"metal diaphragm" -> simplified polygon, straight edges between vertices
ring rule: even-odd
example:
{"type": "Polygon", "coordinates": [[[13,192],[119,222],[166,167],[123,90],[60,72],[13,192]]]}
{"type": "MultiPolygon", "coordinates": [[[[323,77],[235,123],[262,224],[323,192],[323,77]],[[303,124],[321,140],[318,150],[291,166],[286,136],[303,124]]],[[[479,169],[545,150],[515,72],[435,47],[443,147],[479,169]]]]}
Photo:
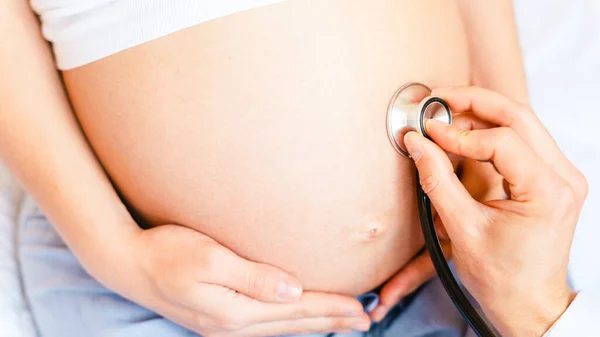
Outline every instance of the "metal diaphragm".
{"type": "Polygon", "coordinates": [[[407,157],[411,157],[410,156],[404,144],[404,136],[410,131],[415,131],[428,138],[425,128],[425,121],[429,119],[435,119],[450,124],[452,123],[452,114],[446,102],[442,99],[435,96],[431,96],[431,89],[425,85],[420,83],[408,83],[396,91],[390,103],[387,114],[387,128],[388,136],[392,145],[398,152],[407,157]]]}

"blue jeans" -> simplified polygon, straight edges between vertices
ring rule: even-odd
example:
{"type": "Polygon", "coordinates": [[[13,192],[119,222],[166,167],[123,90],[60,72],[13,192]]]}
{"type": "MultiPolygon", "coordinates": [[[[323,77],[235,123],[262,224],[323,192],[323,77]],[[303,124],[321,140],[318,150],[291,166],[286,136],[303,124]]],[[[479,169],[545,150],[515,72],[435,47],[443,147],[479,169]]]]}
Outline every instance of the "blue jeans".
{"type": "MultiPolygon", "coordinates": [[[[199,336],[134,303],[105,288],[87,274],[56,232],[43,214],[31,200],[26,200],[20,220],[19,231],[19,253],[25,290],[41,337],[197,337],[199,336]]],[[[371,331],[364,333],[312,335],[312,337],[347,336],[358,337],[362,336],[437,337],[461,337],[466,335],[467,327],[460,315],[448,298],[438,280],[434,279],[422,287],[417,293],[410,296],[393,309],[383,323],[373,324],[371,331]]],[[[359,297],[367,312],[374,309],[378,302],[377,293],[370,293],[359,297]]]]}

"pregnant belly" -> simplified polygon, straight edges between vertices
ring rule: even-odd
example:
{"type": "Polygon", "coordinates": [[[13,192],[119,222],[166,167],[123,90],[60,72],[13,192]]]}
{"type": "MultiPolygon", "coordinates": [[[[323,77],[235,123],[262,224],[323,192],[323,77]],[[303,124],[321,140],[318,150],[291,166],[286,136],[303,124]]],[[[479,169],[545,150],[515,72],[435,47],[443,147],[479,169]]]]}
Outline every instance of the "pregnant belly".
{"type": "Polygon", "coordinates": [[[63,74],[76,113],[92,147],[126,201],[149,225],[175,223],[201,231],[245,258],[274,265],[297,276],[306,288],[354,295],[373,289],[404,265],[423,245],[416,212],[413,163],[394,152],[386,136],[385,119],[387,104],[397,87],[408,81],[419,81],[435,87],[468,83],[468,64],[462,26],[452,0],[399,1],[395,0],[334,0],[320,1],[294,0],[217,19],[144,44],[63,74]]]}

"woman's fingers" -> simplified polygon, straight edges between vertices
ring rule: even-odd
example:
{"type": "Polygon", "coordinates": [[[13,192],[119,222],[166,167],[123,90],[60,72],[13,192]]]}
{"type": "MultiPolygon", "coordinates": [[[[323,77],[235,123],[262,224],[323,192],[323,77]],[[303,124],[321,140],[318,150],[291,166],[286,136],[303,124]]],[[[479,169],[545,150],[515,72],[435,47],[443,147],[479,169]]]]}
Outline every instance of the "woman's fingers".
{"type": "Polygon", "coordinates": [[[484,130],[461,130],[447,124],[433,120],[426,122],[427,133],[442,149],[462,156],[481,161],[491,161],[502,176],[507,180],[511,187],[511,195],[514,200],[521,200],[534,197],[538,190],[540,173],[539,168],[545,166],[520,137],[511,129],[507,127],[503,127],[484,130]]]}
{"type": "MultiPolygon", "coordinates": [[[[266,265],[254,263],[243,259],[205,235],[183,226],[164,225],[143,232],[140,237],[141,250],[144,258],[140,260],[149,262],[139,274],[145,275],[147,284],[139,292],[154,291],[154,297],[141,303],[183,326],[201,335],[230,336],[237,331],[257,325],[279,321],[292,321],[310,318],[322,319],[319,321],[349,321],[367,317],[360,302],[353,297],[321,293],[303,292],[298,299],[289,303],[270,303],[258,300],[255,297],[269,298],[264,294],[277,291],[277,284],[281,279],[289,276],[279,269],[266,265]],[[254,298],[248,297],[246,293],[255,294],[254,298]]],[[[315,323],[317,331],[322,326],[315,323]]],[[[302,325],[309,327],[312,321],[308,321],[307,325],[302,325]]],[[[273,335],[266,331],[264,335],[273,335]]]]}
{"type": "MultiPolygon", "coordinates": [[[[378,322],[382,320],[391,308],[392,308],[404,297],[413,292],[422,285],[433,277],[436,273],[427,249],[423,251],[414,258],[385,284],[380,293],[380,304],[370,315],[374,322],[378,322]]],[[[451,258],[451,247],[448,241],[441,242],[446,259],[451,258]]]]}
{"type": "Polygon", "coordinates": [[[325,317],[354,317],[361,316],[365,313],[362,304],[354,298],[347,296],[315,292],[305,292],[299,300],[295,302],[283,305],[271,304],[257,305],[254,310],[256,310],[258,316],[273,321],[295,319],[325,317]]]}
{"type": "MultiPolygon", "coordinates": [[[[351,297],[306,291],[298,301],[285,304],[260,302],[222,286],[210,284],[198,284],[190,290],[187,301],[197,305],[190,310],[196,313],[195,326],[197,331],[203,331],[205,335],[210,331],[221,332],[225,335],[235,335],[239,331],[253,331],[254,327],[272,327],[283,321],[287,322],[305,320],[303,324],[295,327],[305,329],[300,331],[306,331],[311,328],[321,331],[321,327],[330,325],[318,323],[344,323],[346,329],[351,329],[349,322],[365,321],[369,322],[369,318],[365,313],[361,303],[351,297]]],[[[280,335],[269,332],[264,335],[280,335]]],[[[194,328],[186,324],[187,328],[194,328]]]]}
{"type": "Polygon", "coordinates": [[[204,312],[215,322],[228,328],[244,328],[258,324],[280,321],[314,318],[336,317],[349,318],[363,317],[364,313],[363,305],[354,298],[346,296],[313,292],[304,292],[300,299],[294,302],[285,304],[275,303],[266,303],[258,301],[224,287],[210,284],[200,284],[189,293],[190,299],[196,303],[201,303],[202,308],[196,308],[200,312],[204,312]]]}
{"type": "Polygon", "coordinates": [[[299,299],[302,293],[302,288],[298,280],[292,276],[272,266],[264,264],[252,262],[242,258],[231,251],[223,247],[212,249],[208,257],[209,261],[202,271],[204,275],[200,275],[202,281],[221,285],[239,292],[249,297],[262,302],[283,303],[293,302],[299,299]]]}
{"type": "Polygon", "coordinates": [[[354,318],[340,317],[323,317],[281,321],[264,323],[256,325],[237,331],[232,335],[236,337],[243,337],[254,336],[258,337],[267,336],[281,336],[305,334],[328,334],[335,332],[367,331],[370,327],[371,323],[367,315],[363,313],[363,316],[354,318]]]}

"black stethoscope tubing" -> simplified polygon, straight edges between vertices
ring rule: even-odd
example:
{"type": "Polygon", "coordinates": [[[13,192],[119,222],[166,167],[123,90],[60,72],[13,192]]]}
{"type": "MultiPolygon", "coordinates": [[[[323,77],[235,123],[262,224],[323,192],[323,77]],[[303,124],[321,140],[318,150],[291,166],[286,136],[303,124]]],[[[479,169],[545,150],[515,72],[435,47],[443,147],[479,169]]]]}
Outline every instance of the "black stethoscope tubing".
{"type": "MultiPolygon", "coordinates": [[[[446,260],[436,231],[431,208],[431,202],[429,198],[422,188],[418,171],[416,175],[417,196],[418,200],[419,216],[426,246],[436,271],[444,288],[454,304],[462,316],[473,330],[480,337],[497,337],[497,335],[488,325],[473,306],[454,277],[446,260]]],[[[419,125],[422,135],[431,140],[427,134],[424,125],[424,113],[430,103],[437,102],[443,105],[447,111],[450,111],[446,102],[440,98],[434,97],[425,104],[420,112],[421,117],[419,125]]]]}
{"type": "MultiPolygon", "coordinates": [[[[416,187],[419,217],[426,247],[443,287],[462,316],[478,337],[500,337],[491,324],[486,322],[470,302],[455,278],[446,260],[436,230],[432,214],[431,201],[421,187],[418,169],[416,175],[416,187]]],[[[434,103],[441,104],[447,113],[445,122],[452,124],[452,114],[448,105],[441,97],[431,96],[431,89],[424,84],[412,82],[404,85],[397,90],[388,107],[386,128],[392,145],[396,151],[405,156],[410,156],[403,144],[402,139],[408,130],[413,130],[431,140],[426,131],[424,122],[431,117],[439,120],[436,112],[432,115],[426,115],[429,106],[434,103]]]]}
{"type": "Polygon", "coordinates": [[[423,190],[419,182],[420,180],[418,170],[416,176],[416,180],[419,215],[422,231],[424,236],[425,244],[436,271],[445,290],[460,313],[465,320],[473,330],[478,337],[499,337],[488,325],[469,301],[462,289],[454,277],[444,255],[435,227],[432,212],[430,199],[423,190]]]}

